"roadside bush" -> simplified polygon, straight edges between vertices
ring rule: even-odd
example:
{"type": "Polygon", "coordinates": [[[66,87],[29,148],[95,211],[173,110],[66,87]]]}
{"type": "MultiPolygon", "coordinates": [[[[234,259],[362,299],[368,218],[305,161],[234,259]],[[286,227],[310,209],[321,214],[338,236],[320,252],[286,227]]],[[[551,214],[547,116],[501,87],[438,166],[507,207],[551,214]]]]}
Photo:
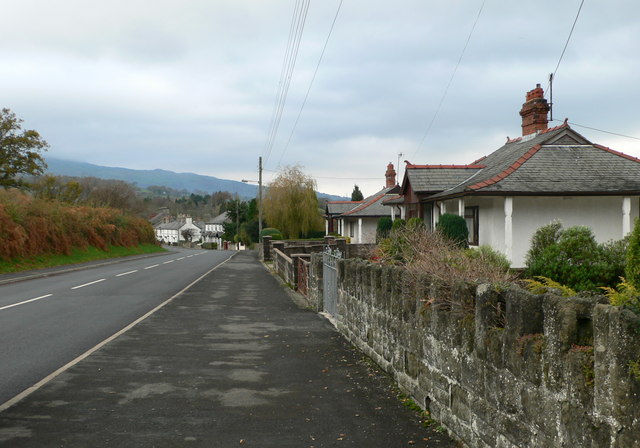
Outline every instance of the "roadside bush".
{"type": "Polygon", "coordinates": [[[278,229],[272,228],[266,227],[268,228],[263,228],[261,233],[260,234],[261,238],[265,236],[271,236],[273,241],[274,240],[282,240],[283,238],[282,234],[281,233],[278,229]]]}
{"type": "Polygon", "coordinates": [[[611,304],[615,306],[623,306],[640,315],[640,290],[635,287],[635,286],[623,278],[621,278],[616,289],[609,287],[604,287],[602,288],[609,299],[611,304]]]}
{"type": "Polygon", "coordinates": [[[634,227],[629,237],[628,247],[625,259],[626,259],[625,274],[626,281],[634,287],[640,290],[640,219],[636,217],[634,227]]]}
{"type": "Polygon", "coordinates": [[[0,191],[0,259],[9,260],[24,257],[30,257],[46,254],[61,254],[70,255],[73,249],[86,249],[89,245],[105,251],[111,246],[132,247],[147,243],[156,244],[153,228],[147,220],[137,217],[123,214],[116,209],[73,206],[61,202],[33,198],[16,190],[0,191]]]}
{"type": "Polygon", "coordinates": [[[626,240],[602,244],[598,244],[592,231],[588,227],[576,226],[563,229],[559,223],[553,223],[539,229],[532,239],[532,247],[526,256],[527,277],[532,278],[540,276],[549,278],[576,291],[599,291],[601,287],[613,287],[624,272],[624,254],[626,250],[626,240]]]}
{"type": "Polygon", "coordinates": [[[468,250],[461,249],[455,242],[438,232],[434,232],[423,229],[399,229],[391,232],[390,237],[382,241],[377,248],[376,258],[383,264],[394,264],[404,266],[416,280],[425,274],[447,285],[452,285],[460,281],[469,282],[483,281],[500,282],[512,280],[514,276],[508,269],[509,263],[503,255],[486,246],[478,249],[468,250]]]}
{"type": "Polygon", "coordinates": [[[204,249],[211,250],[215,250],[219,247],[218,246],[217,242],[205,242],[207,243],[203,243],[201,247],[204,249]]]}
{"type": "Polygon", "coordinates": [[[510,262],[504,254],[495,250],[486,244],[474,249],[467,249],[464,254],[471,260],[492,265],[505,272],[509,270],[510,266],[510,262]]]}
{"type": "Polygon", "coordinates": [[[466,222],[464,218],[458,215],[445,213],[446,214],[441,215],[436,226],[437,231],[460,247],[468,248],[468,238],[469,234],[466,222]]]}

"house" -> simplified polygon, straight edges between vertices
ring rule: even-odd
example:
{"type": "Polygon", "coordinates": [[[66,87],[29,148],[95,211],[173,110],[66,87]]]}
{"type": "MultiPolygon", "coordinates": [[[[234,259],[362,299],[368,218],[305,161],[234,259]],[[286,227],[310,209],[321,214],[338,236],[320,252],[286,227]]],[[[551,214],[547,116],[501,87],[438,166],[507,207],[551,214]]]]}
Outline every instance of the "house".
{"type": "Polygon", "coordinates": [[[213,242],[217,243],[217,247],[221,249],[223,245],[224,224],[230,221],[227,211],[210,220],[204,223],[203,241],[206,243],[213,242]]]}
{"type": "Polygon", "coordinates": [[[199,241],[204,228],[204,225],[200,223],[194,223],[191,217],[187,216],[179,216],[177,220],[171,221],[166,217],[163,222],[155,226],[156,239],[161,242],[169,244],[176,244],[182,241],[186,241],[183,233],[187,230],[191,230],[191,241],[199,241]]]}
{"type": "Polygon", "coordinates": [[[391,196],[395,196],[400,191],[400,187],[396,184],[396,174],[393,164],[389,162],[385,176],[386,183],[383,189],[361,201],[328,201],[325,215],[326,223],[326,233],[336,233],[342,236],[347,236],[351,238],[351,242],[359,244],[366,243],[376,243],[376,237],[377,223],[380,217],[392,216],[389,208],[383,205],[383,201],[391,196]]]}
{"type": "Polygon", "coordinates": [[[446,213],[454,213],[465,217],[469,230],[469,244],[474,245],[489,245],[505,254],[515,268],[523,268],[532,235],[538,228],[558,219],[565,226],[583,225],[591,228],[599,242],[621,239],[630,232],[633,220],[640,215],[640,159],[635,158],[591,142],[570,127],[567,119],[560,126],[549,128],[547,116],[549,107],[539,83],[536,88],[528,92],[520,113],[522,120],[522,137],[508,139],[504,145],[492,153],[468,165],[415,165],[407,162],[400,195],[388,199],[384,204],[400,211],[403,218],[422,217],[430,228],[436,224],[440,215],[446,213]]]}

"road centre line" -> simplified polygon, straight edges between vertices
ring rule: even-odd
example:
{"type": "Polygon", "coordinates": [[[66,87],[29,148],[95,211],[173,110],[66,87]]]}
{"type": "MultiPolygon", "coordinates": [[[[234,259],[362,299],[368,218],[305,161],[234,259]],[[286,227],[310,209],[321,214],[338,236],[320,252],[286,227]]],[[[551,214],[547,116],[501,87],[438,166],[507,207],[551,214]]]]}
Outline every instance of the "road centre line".
{"type": "Polygon", "coordinates": [[[144,268],[146,270],[157,267],[158,265],[159,267],[159,264],[155,264],[155,265],[148,266],[144,268]]]}
{"type": "Polygon", "coordinates": [[[134,270],[126,272],[119,274],[117,274],[116,277],[119,277],[131,274],[139,271],[137,270],[134,270]]]}
{"type": "Polygon", "coordinates": [[[167,264],[172,263],[176,260],[168,260],[170,261],[163,262],[163,264],[167,264]]]}
{"type": "Polygon", "coordinates": [[[190,255],[185,258],[190,258],[194,256],[192,255],[190,255]]]}
{"type": "Polygon", "coordinates": [[[219,268],[233,258],[236,254],[234,253],[222,262],[215,266],[171,297],[130,324],[96,345],[79,356],[50,374],[32,386],[26,389],[4,403],[0,403],[0,413],[9,408],[15,404],[40,388],[51,380],[88,357],[95,352],[146,319],[157,311],[162,308],[189,289],[205,277],[215,270],[219,268]]]}
{"type": "Polygon", "coordinates": [[[182,260],[186,257],[180,257],[182,258],[178,258],[177,260],[182,260]]]}
{"type": "Polygon", "coordinates": [[[76,286],[71,288],[73,290],[81,288],[87,286],[95,284],[107,280],[104,278],[102,279],[101,279],[91,282],[81,285],[76,286]]]}
{"type": "Polygon", "coordinates": [[[7,309],[25,304],[39,300],[47,298],[52,296],[52,294],[48,294],[42,296],[16,303],[2,307],[0,307],[0,311],[7,309]]]}

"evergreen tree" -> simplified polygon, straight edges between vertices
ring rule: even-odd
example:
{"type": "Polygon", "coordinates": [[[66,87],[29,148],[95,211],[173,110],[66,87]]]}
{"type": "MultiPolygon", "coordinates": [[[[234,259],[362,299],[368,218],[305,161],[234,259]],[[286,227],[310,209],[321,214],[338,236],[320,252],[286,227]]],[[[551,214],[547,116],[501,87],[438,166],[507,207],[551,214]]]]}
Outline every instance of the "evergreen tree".
{"type": "Polygon", "coordinates": [[[359,185],[354,185],[354,187],[353,191],[351,195],[351,201],[362,201],[364,198],[362,193],[358,186],[359,185]]]}

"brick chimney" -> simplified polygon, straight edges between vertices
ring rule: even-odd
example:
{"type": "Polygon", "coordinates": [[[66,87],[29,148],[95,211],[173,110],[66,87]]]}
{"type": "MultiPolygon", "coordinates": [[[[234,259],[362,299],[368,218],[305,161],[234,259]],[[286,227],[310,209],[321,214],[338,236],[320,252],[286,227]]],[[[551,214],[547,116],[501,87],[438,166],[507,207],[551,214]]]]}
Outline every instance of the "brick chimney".
{"type": "Polygon", "coordinates": [[[396,172],[394,169],[394,165],[391,163],[389,163],[385,174],[386,180],[386,188],[394,187],[396,184],[396,172]]]}
{"type": "Polygon", "coordinates": [[[526,101],[523,105],[520,114],[522,118],[522,135],[525,136],[548,128],[548,120],[547,115],[550,109],[546,99],[544,97],[544,92],[539,83],[534,89],[526,93],[526,101]]]}

